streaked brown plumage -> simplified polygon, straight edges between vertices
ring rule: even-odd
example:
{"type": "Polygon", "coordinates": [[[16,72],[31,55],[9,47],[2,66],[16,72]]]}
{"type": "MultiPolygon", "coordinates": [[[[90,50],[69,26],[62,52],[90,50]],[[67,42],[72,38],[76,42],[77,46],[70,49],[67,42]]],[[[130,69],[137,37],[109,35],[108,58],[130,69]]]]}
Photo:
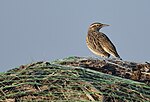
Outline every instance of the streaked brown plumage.
{"type": "Polygon", "coordinates": [[[100,29],[105,26],[109,26],[109,25],[98,23],[97,22],[92,24],[91,24],[88,30],[88,33],[86,38],[86,42],[88,47],[93,53],[102,57],[104,57],[109,58],[110,56],[111,55],[120,59],[121,59],[118,53],[117,52],[115,47],[108,37],[103,33],[98,31],[100,30],[100,29]]]}

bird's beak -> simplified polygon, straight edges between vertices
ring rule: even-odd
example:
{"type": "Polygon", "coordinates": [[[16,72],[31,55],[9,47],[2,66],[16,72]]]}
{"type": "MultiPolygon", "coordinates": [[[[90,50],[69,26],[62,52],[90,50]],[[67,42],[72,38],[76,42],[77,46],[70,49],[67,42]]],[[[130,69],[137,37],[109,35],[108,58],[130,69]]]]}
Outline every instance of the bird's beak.
{"type": "Polygon", "coordinates": [[[111,25],[103,24],[102,28],[103,27],[109,26],[111,25]]]}

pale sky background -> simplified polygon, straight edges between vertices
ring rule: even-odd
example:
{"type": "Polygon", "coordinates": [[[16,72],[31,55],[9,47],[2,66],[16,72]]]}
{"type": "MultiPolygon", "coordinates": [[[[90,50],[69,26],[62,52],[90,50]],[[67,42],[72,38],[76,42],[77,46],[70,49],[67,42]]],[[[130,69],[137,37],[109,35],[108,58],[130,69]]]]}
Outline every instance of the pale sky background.
{"type": "Polygon", "coordinates": [[[93,55],[86,46],[85,39],[87,34],[87,30],[89,25],[94,22],[99,22],[111,25],[111,26],[102,29],[101,31],[105,33],[109,37],[116,47],[118,52],[123,60],[141,62],[149,61],[150,59],[150,0],[0,0],[0,72],[6,71],[13,68],[17,67],[23,64],[28,64],[32,62],[39,61],[50,61],[71,56],[93,56],[93,55]]]}

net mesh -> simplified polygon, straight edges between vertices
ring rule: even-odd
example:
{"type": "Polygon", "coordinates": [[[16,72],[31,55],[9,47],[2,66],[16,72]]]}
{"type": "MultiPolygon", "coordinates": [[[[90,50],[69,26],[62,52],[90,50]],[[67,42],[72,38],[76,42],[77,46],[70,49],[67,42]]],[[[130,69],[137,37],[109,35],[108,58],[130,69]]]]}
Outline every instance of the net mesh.
{"type": "MultiPolygon", "coordinates": [[[[9,101],[41,101],[45,100],[50,101],[68,102],[79,101],[87,102],[88,101],[94,101],[101,102],[99,101],[114,102],[126,102],[128,101],[133,102],[137,101],[138,102],[149,102],[150,100],[150,86],[149,86],[144,83],[137,82],[130,80],[118,77],[87,69],[81,67],[77,67],[60,65],[55,62],[49,63],[51,62],[38,62],[30,64],[27,65],[23,65],[18,68],[16,68],[0,74],[0,101],[9,101]]],[[[72,59],[68,58],[69,59],[59,60],[59,62],[64,62],[72,59]]]]}

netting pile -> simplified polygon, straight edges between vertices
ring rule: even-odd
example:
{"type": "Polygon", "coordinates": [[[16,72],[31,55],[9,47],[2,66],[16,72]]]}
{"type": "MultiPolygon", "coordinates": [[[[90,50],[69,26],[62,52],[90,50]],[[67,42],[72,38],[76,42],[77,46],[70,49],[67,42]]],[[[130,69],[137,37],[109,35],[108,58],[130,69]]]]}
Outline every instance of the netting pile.
{"type": "MultiPolygon", "coordinates": [[[[5,73],[1,73],[0,76],[0,101],[13,101],[17,102],[24,101],[58,101],[64,101],[62,102],[69,101],[71,102],[76,101],[94,101],[101,102],[99,101],[114,102],[126,102],[128,101],[133,102],[137,101],[144,102],[149,102],[150,100],[150,86],[149,86],[144,83],[137,82],[125,79],[95,71],[89,69],[81,68],[83,67],[64,66],[53,63],[45,62],[38,62],[30,64],[26,65],[23,65],[18,68],[13,69],[5,73]]],[[[64,61],[66,60],[62,60],[60,61],[64,61]]]]}

